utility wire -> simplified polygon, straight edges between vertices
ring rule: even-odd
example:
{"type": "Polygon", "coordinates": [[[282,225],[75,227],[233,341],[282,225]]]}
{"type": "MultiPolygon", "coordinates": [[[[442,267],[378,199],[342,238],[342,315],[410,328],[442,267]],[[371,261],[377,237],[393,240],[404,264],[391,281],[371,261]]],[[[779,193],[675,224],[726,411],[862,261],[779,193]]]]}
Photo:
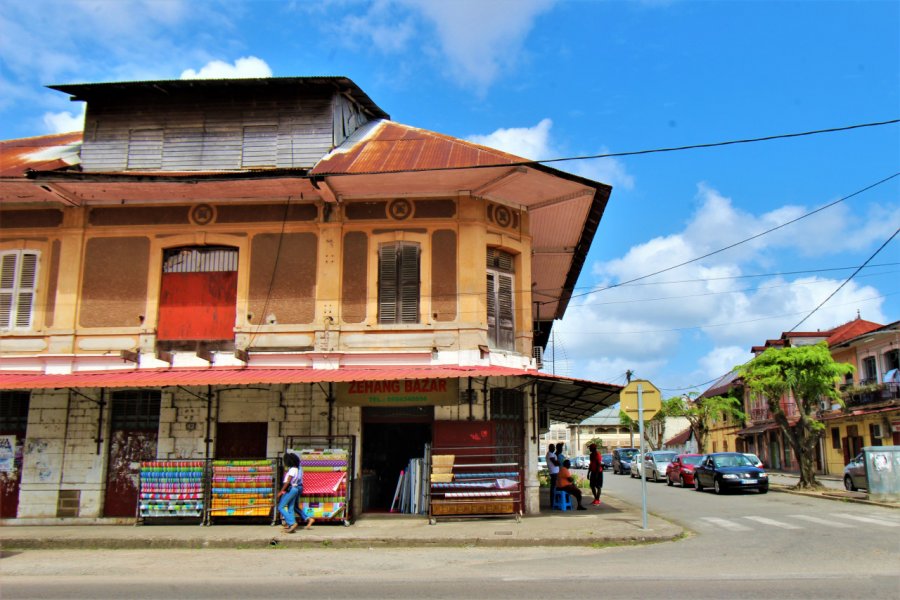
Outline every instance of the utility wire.
{"type": "MultiPolygon", "coordinates": [[[[572,295],[569,299],[590,295],[629,284],[661,274],[704,259],[756,239],[825,210],[858,195],[900,176],[900,171],[889,176],[810,212],[727,246],[677,264],[629,280],[579,294],[572,295]]],[[[548,304],[552,301],[546,301],[541,304],[548,304]]]]}
{"type": "Polygon", "coordinates": [[[883,250],[900,232],[900,228],[898,228],[862,265],[858,268],[825,299],[804,318],[790,329],[789,332],[793,331],[808,319],[816,312],[854,277],[863,267],[883,250]]]}

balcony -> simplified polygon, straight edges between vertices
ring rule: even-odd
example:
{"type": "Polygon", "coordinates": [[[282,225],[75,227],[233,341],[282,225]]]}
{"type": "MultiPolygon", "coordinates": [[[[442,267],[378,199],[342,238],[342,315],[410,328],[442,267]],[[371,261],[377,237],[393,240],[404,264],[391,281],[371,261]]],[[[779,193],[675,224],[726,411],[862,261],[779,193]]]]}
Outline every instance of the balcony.
{"type": "Polygon", "coordinates": [[[900,399],[900,383],[879,383],[867,380],[862,380],[859,385],[846,385],[841,387],[841,394],[846,406],[849,408],[891,401],[900,399]]]}

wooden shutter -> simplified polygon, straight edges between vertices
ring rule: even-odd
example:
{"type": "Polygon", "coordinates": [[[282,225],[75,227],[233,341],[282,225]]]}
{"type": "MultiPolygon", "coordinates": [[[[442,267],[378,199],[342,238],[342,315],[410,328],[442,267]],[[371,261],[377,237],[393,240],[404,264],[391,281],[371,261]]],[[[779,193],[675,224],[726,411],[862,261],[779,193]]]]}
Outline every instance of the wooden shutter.
{"type": "Polygon", "coordinates": [[[36,284],[37,278],[38,254],[34,252],[15,251],[3,255],[0,264],[0,329],[27,329],[31,327],[36,284]]]}
{"type": "Polygon", "coordinates": [[[161,169],[162,163],[163,133],[162,129],[140,129],[130,131],[127,161],[127,169],[161,169]]]}
{"type": "Polygon", "coordinates": [[[489,271],[487,274],[487,318],[489,339],[492,344],[496,344],[497,338],[497,315],[496,288],[495,281],[496,277],[495,273],[489,271]]]}
{"type": "Polygon", "coordinates": [[[513,277],[505,274],[498,274],[497,308],[498,312],[498,346],[505,349],[513,349],[514,345],[514,323],[513,300],[513,277]]]}
{"type": "Polygon", "coordinates": [[[419,297],[420,293],[419,264],[420,253],[418,244],[404,243],[382,244],[379,249],[379,323],[419,323],[419,297]]]}
{"type": "Polygon", "coordinates": [[[419,293],[420,289],[419,272],[419,246],[412,244],[404,244],[400,246],[399,265],[399,281],[400,323],[419,323],[419,293]]]}
{"type": "Polygon", "coordinates": [[[514,300],[514,255],[492,248],[487,249],[487,313],[488,335],[490,343],[495,347],[503,349],[514,349],[515,341],[514,300]]]}
{"type": "Polygon", "coordinates": [[[379,247],[379,306],[378,319],[379,323],[395,323],[397,314],[397,246],[393,244],[384,244],[379,247]]]}
{"type": "Polygon", "coordinates": [[[243,131],[242,156],[242,167],[246,168],[259,167],[276,167],[277,154],[278,129],[276,125],[257,125],[255,126],[244,126],[243,131]]]}

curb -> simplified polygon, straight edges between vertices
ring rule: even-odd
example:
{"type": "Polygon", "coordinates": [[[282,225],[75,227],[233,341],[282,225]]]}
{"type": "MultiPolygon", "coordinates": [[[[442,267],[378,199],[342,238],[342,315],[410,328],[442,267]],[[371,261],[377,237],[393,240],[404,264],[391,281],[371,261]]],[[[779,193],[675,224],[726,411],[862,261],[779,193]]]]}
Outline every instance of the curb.
{"type": "Polygon", "coordinates": [[[791,494],[837,501],[863,504],[893,509],[900,509],[900,504],[883,502],[861,498],[839,495],[843,492],[836,491],[827,492],[809,492],[800,490],[796,490],[788,486],[770,483],[769,488],[772,491],[791,494]]]}

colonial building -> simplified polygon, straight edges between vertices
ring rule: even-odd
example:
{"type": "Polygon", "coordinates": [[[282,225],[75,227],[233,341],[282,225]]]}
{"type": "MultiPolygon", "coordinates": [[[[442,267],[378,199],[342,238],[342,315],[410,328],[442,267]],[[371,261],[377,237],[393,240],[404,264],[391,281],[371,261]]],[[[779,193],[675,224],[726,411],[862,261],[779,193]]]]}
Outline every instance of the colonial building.
{"type": "Polygon", "coordinates": [[[0,249],[3,273],[0,299],[0,439],[12,447],[0,456],[3,518],[130,517],[136,513],[135,465],[145,459],[277,458],[293,438],[351,439],[351,477],[369,493],[353,495],[353,511],[387,510],[400,468],[427,448],[468,444],[514,448],[525,513],[538,510],[537,442],[549,419],[575,422],[616,401],[619,387],[540,373],[538,361],[554,320],[562,318],[609,198],[611,187],[518,157],[394,121],[353,82],[342,77],[162,81],[52,86],[87,106],[84,132],[0,142],[0,249]]]}

